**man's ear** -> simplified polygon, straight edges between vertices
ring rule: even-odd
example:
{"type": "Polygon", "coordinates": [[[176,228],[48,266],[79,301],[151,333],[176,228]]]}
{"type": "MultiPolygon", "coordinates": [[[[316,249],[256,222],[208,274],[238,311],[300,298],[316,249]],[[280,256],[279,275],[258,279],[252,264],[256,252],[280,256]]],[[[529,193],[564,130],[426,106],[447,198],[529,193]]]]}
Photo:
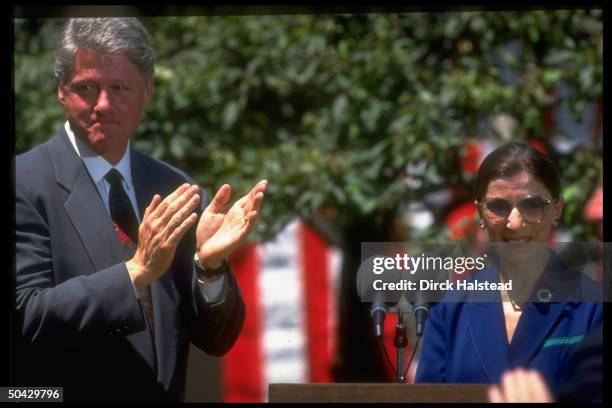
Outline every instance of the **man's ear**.
{"type": "Polygon", "coordinates": [[[63,106],[65,102],[64,96],[64,93],[62,85],[59,82],[58,85],[57,91],[58,99],[63,106]]]}

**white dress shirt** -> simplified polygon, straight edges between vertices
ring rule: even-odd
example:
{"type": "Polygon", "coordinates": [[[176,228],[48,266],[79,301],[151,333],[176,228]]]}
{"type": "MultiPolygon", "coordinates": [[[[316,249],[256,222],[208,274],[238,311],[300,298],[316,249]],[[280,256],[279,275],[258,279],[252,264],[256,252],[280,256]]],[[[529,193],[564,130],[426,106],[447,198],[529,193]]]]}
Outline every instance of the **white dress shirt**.
{"type": "MultiPolygon", "coordinates": [[[[94,152],[84,143],[80,139],[76,138],[70,126],[68,120],[65,123],[65,130],[72,145],[78,155],[79,155],[96,186],[107,210],[110,215],[109,200],[109,195],[110,183],[105,179],[105,175],[114,167],[122,176],[122,185],[131,202],[135,214],[139,223],[141,222],[131,174],[130,155],[130,141],[123,156],[117,164],[113,166],[101,156],[94,152]]],[[[208,283],[203,282],[198,278],[198,282],[203,296],[206,302],[218,302],[225,282],[225,275],[222,275],[218,280],[208,283]]],[[[136,295],[139,295],[134,287],[136,295]]]]}

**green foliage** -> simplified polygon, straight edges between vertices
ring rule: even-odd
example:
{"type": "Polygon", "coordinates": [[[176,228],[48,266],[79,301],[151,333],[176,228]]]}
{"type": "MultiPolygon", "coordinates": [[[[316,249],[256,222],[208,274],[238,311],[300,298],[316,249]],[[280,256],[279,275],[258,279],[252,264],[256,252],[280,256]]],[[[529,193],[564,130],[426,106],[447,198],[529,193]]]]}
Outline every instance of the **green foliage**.
{"type": "MultiPolygon", "coordinates": [[[[339,15],[280,15],[162,17],[144,18],[157,57],[154,95],[134,141],[136,146],[191,173],[212,194],[223,182],[233,185],[235,198],[261,178],[269,179],[269,190],[262,213],[258,238],[268,239],[296,214],[309,221],[323,209],[335,209],[334,226],[344,231],[359,218],[380,224],[391,215],[399,216],[408,202],[421,201],[425,193],[472,182],[456,167],[464,140],[482,133],[483,119],[502,113],[512,116],[519,125],[514,137],[519,140],[525,135],[545,135],[542,110],[567,105],[578,120],[586,104],[602,96],[602,12],[598,10],[551,10],[339,15]],[[406,180],[408,166],[420,163],[425,167],[419,175],[409,174],[421,187],[411,190],[406,180]],[[562,82],[570,89],[562,99],[550,92],[562,82]],[[514,70],[515,82],[505,81],[502,75],[507,68],[514,70]],[[508,52],[508,44],[517,46],[518,52],[508,52]]],[[[52,56],[61,24],[60,20],[16,20],[15,29],[16,152],[21,152],[49,138],[63,122],[63,112],[56,98],[52,56]]],[[[565,185],[566,211],[563,222],[575,239],[587,239],[591,230],[581,220],[581,211],[601,167],[601,148],[590,146],[560,163],[565,185]]],[[[441,218],[436,216],[436,223],[424,236],[441,237],[441,218]]],[[[485,136],[503,142],[488,129],[485,136]]]]}

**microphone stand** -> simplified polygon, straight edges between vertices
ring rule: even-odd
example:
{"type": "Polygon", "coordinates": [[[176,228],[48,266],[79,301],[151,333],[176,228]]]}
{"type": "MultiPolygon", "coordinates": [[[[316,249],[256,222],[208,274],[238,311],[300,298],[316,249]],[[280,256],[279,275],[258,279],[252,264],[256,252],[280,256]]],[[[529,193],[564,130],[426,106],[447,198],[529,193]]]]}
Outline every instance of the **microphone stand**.
{"type": "Polygon", "coordinates": [[[396,349],[397,367],[396,379],[398,384],[405,383],[404,373],[405,369],[404,364],[404,354],[408,341],[406,334],[406,327],[403,321],[403,314],[412,312],[412,306],[408,305],[408,307],[395,307],[389,308],[389,312],[397,313],[397,321],[395,326],[396,330],[395,329],[394,345],[396,349]]]}

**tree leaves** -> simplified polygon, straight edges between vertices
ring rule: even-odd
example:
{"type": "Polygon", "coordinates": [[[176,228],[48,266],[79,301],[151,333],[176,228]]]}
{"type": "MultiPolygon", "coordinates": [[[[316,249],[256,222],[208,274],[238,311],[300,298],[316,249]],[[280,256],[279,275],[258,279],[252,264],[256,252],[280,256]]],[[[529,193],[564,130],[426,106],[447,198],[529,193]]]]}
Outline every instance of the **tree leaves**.
{"type": "MultiPolygon", "coordinates": [[[[511,117],[523,135],[544,135],[543,110],[566,104],[577,118],[585,105],[602,95],[602,10],[529,10],[341,15],[268,15],[161,17],[144,17],[156,55],[155,92],[135,138],[135,145],[193,175],[212,194],[222,183],[231,182],[236,196],[245,193],[258,179],[267,178],[270,184],[256,239],[270,238],[295,214],[309,219],[322,207],[336,209],[333,221],[339,229],[346,229],[357,220],[377,222],[391,214],[399,217],[408,202],[421,202],[427,192],[451,188],[470,189],[471,177],[458,171],[461,147],[468,137],[491,135],[493,145],[500,142],[486,119],[501,114],[511,117]],[[555,97],[553,90],[563,83],[568,89],[564,97],[555,97]]],[[[63,110],[56,100],[52,53],[60,28],[59,20],[20,20],[15,23],[15,76],[16,148],[19,153],[49,138],[64,121],[63,110]]],[[[560,165],[564,178],[574,181],[573,170],[593,177],[578,194],[570,194],[566,224],[581,225],[579,211],[595,178],[588,170],[596,168],[601,152],[591,148],[581,161],[566,160],[560,165]]],[[[439,236],[442,220],[436,218],[429,235],[439,236]]],[[[586,237],[588,228],[573,228],[574,237],[586,237]]]]}

